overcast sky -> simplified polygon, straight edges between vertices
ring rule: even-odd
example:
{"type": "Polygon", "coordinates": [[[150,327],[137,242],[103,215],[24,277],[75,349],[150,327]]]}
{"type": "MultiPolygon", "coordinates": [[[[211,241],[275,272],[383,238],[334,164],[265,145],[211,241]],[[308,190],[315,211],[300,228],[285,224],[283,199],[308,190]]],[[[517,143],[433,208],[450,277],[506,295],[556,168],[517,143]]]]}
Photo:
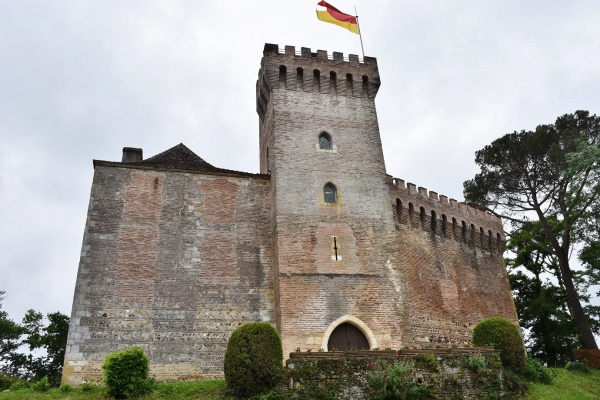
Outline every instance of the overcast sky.
{"type": "MultiPolygon", "coordinates": [[[[316,19],[316,0],[190,1],[56,1],[0,0],[0,289],[8,292],[2,306],[14,320],[20,320],[27,309],[70,313],[93,172],[92,159],[120,161],[123,146],[142,147],[145,159],[181,142],[216,167],[258,173],[258,119],[255,109],[255,83],[265,42],[360,55],[359,36],[316,19]]],[[[462,201],[462,183],[475,175],[474,152],[505,133],[554,122],[557,116],[583,109],[600,114],[600,1],[457,0],[401,1],[332,0],[333,5],[345,12],[358,11],[366,55],[377,57],[382,83],[376,101],[388,174],[462,201]]]]}

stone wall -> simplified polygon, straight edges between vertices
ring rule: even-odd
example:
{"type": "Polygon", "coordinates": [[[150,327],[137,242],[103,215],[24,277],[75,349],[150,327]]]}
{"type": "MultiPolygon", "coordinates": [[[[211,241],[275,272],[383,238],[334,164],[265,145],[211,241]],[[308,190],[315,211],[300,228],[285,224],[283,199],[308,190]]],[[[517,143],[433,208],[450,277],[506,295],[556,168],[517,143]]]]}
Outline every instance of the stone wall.
{"type": "Polygon", "coordinates": [[[101,366],[107,354],[135,345],[143,347],[149,356],[153,373],[160,379],[208,378],[222,375],[224,352],[230,333],[246,321],[273,321],[272,244],[270,218],[270,184],[268,179],[226,176],[151,169],[136,169],[124,165],[118,166],[96,165],[75,293],[66,354],[63,381],[76,384],[85,381],[99,381],[102,377],[101,366]]]}
{"type": "Polygon", "coordinates": [[[428,391],[429,398],[442,399],[469,399],[500,398],[506,395],[503,372],[499,356],[492,352],[478,353],[446,354],[378,355],[373,352],[359,356],[339,354],[339,357],[326,358],[328,354],[316,355],[297,355],[298,358],[289,358],[284,372],[286,385],[277,389],[285,399],[327,399],[346,400],[369,399],[375,392],[372,385],[372,375],[389,369],[396,361],[408,363],[411,367],[407,375],[414,385],[428,391]],[[479,356],[479,361],[485,368],[479,369],[474,367],[471,359],[479,356]]]}

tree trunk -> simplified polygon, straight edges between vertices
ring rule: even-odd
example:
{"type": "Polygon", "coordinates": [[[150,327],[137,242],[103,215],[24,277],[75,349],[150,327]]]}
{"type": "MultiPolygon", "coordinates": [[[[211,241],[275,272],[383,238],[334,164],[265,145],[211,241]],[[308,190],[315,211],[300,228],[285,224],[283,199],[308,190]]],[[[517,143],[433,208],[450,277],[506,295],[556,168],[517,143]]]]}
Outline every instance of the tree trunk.
{"type": "Polygon", "coordinates": [[[578,294],[574,285],[569,265],[569,261],[567,257],[560,252],[557,255],[560,270],[567,295],[567,299],[574,318],[582,337],[585,349],[598,349],[597,345],[586,316],[581,305],[578,294]]]}

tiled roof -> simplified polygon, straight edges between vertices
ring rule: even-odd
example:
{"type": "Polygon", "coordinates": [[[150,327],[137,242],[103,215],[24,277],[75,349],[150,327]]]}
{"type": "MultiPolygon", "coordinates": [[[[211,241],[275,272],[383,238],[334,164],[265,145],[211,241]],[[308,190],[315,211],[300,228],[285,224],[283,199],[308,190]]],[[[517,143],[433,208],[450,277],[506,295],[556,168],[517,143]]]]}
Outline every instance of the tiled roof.
{"type": "Polygon", "coordinates": [[[174,168],[177,169],[194,170],[211,171],[215,172],[220,171],[227,171],[222,169],[215,167],[204,160],[189,149],[183,144],[181,143],[165,151],[147,159],[136,163],[138,165],[139,165],[174,168]]]}

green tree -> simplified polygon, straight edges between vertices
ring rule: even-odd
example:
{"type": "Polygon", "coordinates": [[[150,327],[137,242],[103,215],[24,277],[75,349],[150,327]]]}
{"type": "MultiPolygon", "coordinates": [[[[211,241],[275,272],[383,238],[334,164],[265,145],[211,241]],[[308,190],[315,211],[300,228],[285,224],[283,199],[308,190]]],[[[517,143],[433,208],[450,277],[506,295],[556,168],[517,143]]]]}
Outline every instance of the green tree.
{"type": "Polygon", "coordinates": [[[17,350],[20,345],[20,341],[21,335],[25,332],[23,327],[8,318],[8,313],[2,310],[2,301],[5,297],[5,291],[0,291],[0,369],[9,375],[14,375],[13,362],[17,356],[17,350]]]}
{"type": "MultiPolygon", "coordinates": [[[[529,244],[529,238],[534,237],[536,241],[546,241],[545,236],[537,220],[529,228],[513,233],[508,242],[507,249],[516,256],[506,259],[509,278],[521,327],[523,328],[528,350],[533,357],[550,365],[563,365],[571,359],[571,349],[582,345],[581,339],[575,323],[568,309],[565,292],[560,280],[556,258],[551,254],[546,253],[529,244]]],[[[557,227],[561,224],[552,223],[557,227]]]]}
{"type": "Polygon", "coordinates": [[[23,344],[28,345],[30,351],[41,349],[46,353],[43,356],[35,357],[29,354],[24,366],[33,381],[37,381],[46,376],[52,386],[59,386],[61,378],[66,346],[69,323],[69,317],[59,312],[47,313],[48,324],[44,327],[43,315],[33,310],[28,310],[23,320],[23,326],[26,330],[27,338],[23,340],[23,344]]]}
{"type": "Polygon", "coordinates": [[[584,241],[587,220],[598,207],[600,199],[600,119],[586,111],[578,111],[557,118],[555,124],[538,126],[534,131],[524,131],[507,134],[477,152],[475,161],[481,169],[474,179],[464,182],[464,193],[467,203],[493,213],[511,222],[514,233],[531,226],[533,220],[538,220],[546,241],[536,241],[533,237],[526,239],[528,244],[556,258],[558,275],[564,287],[568,306],[580,333],[585,348],[596,349],[597,345],[575,284],[574,274],[570,264],[570,256],[575,243],[584,241]],[[558,231],[553,225],[552,220],[561,225],[558,231]]]}

